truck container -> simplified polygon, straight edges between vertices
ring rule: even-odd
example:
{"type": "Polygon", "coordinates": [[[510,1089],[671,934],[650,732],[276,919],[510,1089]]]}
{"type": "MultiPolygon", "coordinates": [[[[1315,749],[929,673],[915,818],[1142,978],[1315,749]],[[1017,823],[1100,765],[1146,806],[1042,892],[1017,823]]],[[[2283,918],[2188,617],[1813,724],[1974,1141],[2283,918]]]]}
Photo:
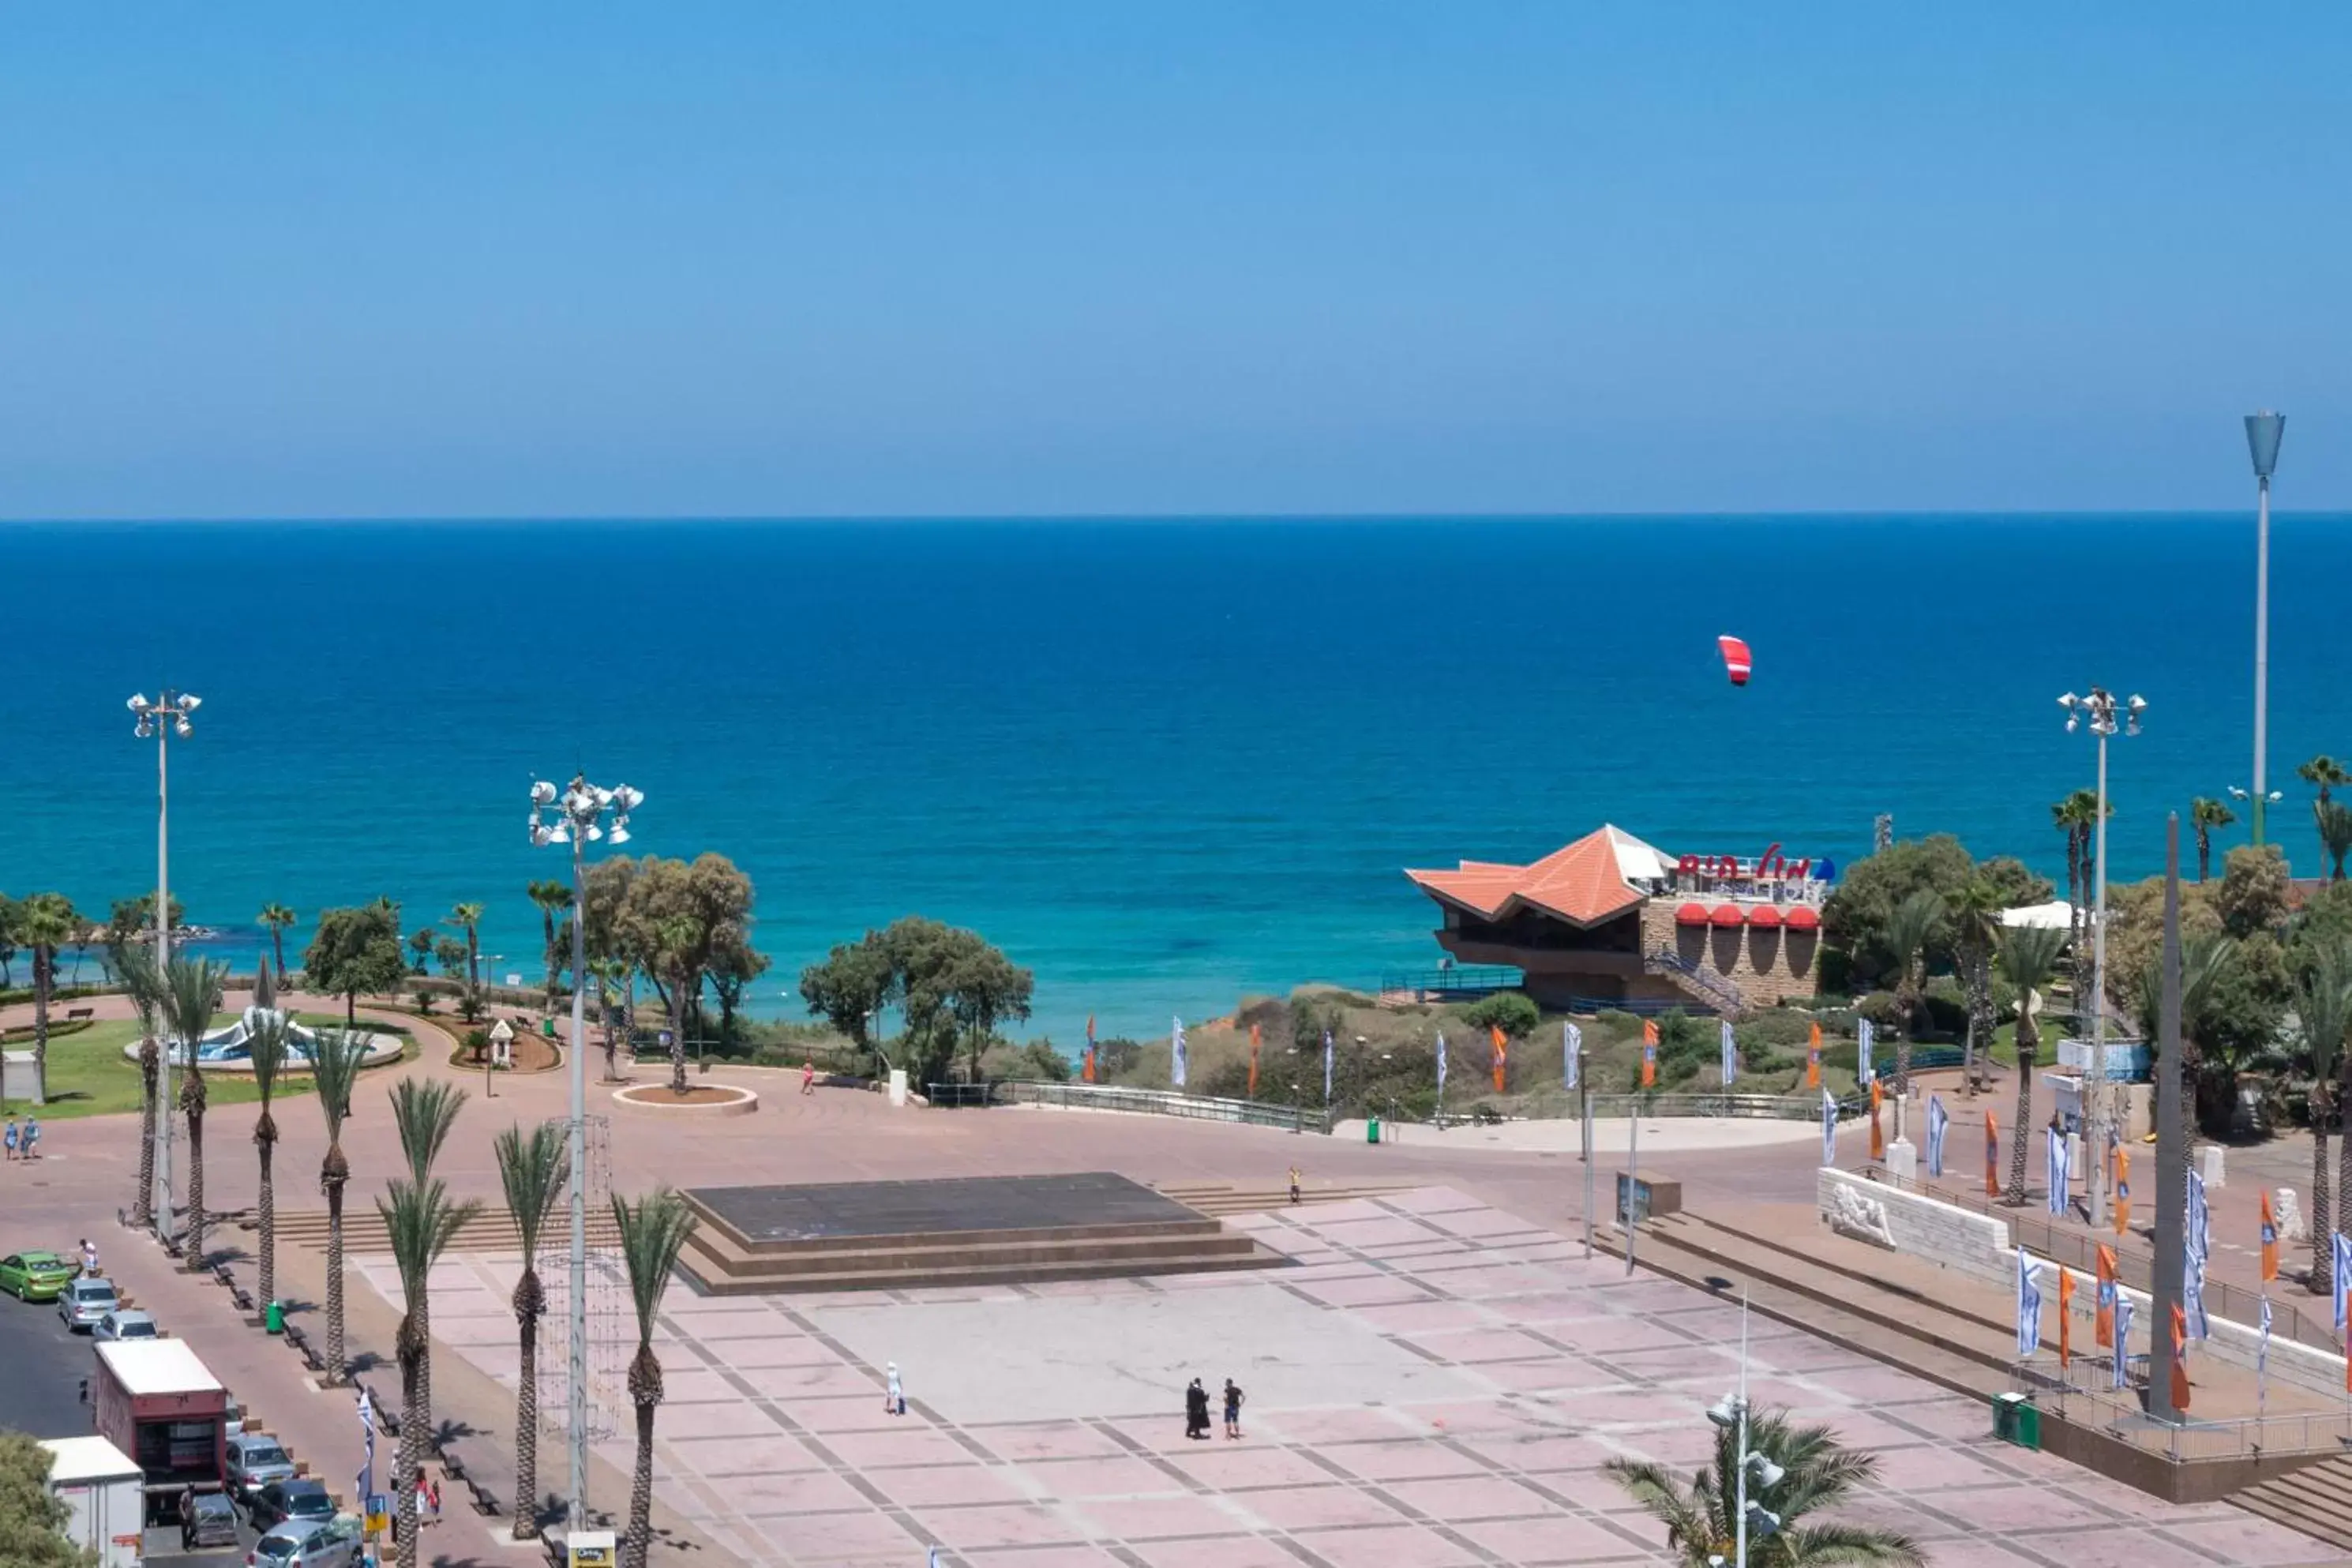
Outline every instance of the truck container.
{"type": "Polygon", "coordinates": [[[188,1489],[217,1489],[224,1484],[227,1393],[185,1342],[172,1338],[100,1343],[95,1347],[98,1367],[91,1390],[96,1431],[133,1460],[144,1478],[146,1516],[151,1523],[175,1520],[180,1495],[188,1489]]]}
{"type": "Polygon", "coordinates": [[[138,1568],[142,1556],[145,1479],[138,1466],[107,1438],[94,1436],[42,1440],[53,1459],[47,1488],[70,1510],[64,1533],[76,1544],[94,1553],[100,1568],[138,1568]]]}

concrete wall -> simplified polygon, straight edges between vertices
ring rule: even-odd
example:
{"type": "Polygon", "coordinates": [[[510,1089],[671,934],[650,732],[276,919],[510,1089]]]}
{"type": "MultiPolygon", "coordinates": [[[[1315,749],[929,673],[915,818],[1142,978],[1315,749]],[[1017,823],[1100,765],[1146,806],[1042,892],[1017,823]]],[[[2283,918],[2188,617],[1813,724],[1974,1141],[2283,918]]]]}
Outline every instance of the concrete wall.
{"type": "MultiPolygon", "coordinates": [[[[1825,1167],[1818,1172],[1817,1193],[1821,1221],[1842,1235],[1940,1265],[1979,1283],[2008,1289],[2015,1288],[2018,1253],[2002,1221],[1849,1173],[1825,1167]]],[[[2333,1397],[2346,1388],[2346,1358],[2274,1337],[2268,1353],[2268,1374],[2286,1384],[2333,1397]]],[[[2191,1362],[2200,1355],[2251,1371],[2255,1365],[2261,1336],[2254,1328],[2210,1315],[2210,1338],[2191,1346],[2191,1362]]],[[[2095,1277],[2071,1268],[2076,1282],[2074,1343],[2091,1345],[2096,1300],[2095,1277]]],[[[2154,1325],[2149,1296],[2128,1287],[2119,1287],[2134,1309],[2132,1354],[2147,1353],[2147,1337],[2154,1325]]],[[[2045,1310],[2055,1312],[2057,1264],[2040,1258],[2045,1310]]],[[[2054,1344],[2054,1325],[2045,1325],[2046,1343],[2054,1344]]]]}
{"type": "Polygon", "coordinates": [[[1772,1006],[1788,998],[1815,994],[1820,932],[1773,929],[1677,926],[1674,911],[1684,901],[1708,902],[1662,896],[1651,899],[1642,910],[1643,952],[1665,951],[1724,975],[1739,993],[1748,1007],[1772,1006]]]}

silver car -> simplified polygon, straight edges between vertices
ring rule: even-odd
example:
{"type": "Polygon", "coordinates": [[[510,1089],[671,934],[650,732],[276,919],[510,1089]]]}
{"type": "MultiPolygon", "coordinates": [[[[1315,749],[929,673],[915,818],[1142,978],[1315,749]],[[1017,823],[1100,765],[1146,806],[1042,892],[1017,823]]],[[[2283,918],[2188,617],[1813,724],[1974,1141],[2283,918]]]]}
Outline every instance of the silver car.
{"type": "Polygon", "coordinates": [[[277,1438],[259,1433],[238,1433],[228,1437],[226,1444],[226,1484],[248,1507],[255,1494],[269,1483],[295,1478],[295,1465],[277,1438]]]}
{"type": "Polygon", "coordinates": [[[78,1278],[65,1285],[58,1299],[59,1316],[71,1331],[93,1330],[106,1315],[118,1310],[120,1300],[111,1282],[103,1279],[78,1278]]]}
{"type": "Polygon", "coordinates": [[[93,1339],[103,1342],[115,1342],[162,1337],[152,1315],[142,1310],[114,1309],[103,1314],[93,1330],[93,1339]]]}
{"type": "Polygon", "coordinates": [[[339,1516],[331,1520],[292,1519],[271,1529],[258,1539],[247,1558],[247,1568],[352,1568],[361,1562],[362,1533],[361,1521],[350,1516],[339,1516]]]}

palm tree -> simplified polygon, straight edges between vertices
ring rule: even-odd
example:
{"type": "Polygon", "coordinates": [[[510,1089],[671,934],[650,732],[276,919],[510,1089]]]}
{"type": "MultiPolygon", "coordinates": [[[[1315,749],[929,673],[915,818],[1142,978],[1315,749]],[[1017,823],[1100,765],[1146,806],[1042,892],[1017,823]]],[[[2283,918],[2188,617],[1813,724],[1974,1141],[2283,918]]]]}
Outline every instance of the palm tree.
{"type": "Polygon", "coordinates": [[[558,916],[568,910],[572,901],[571,889],[564,882],[554,880],[534,880],[528,885],[528,897],[541,909],[543,920],[546,973],[546,992],[550,1007],[553,1005],[557,989],[557,978],[560,967],[557,924],[558,916]]]}
{"type": "MultiPolygon", "coordinates": [[[[394,1121],[414,1184],[420,1191],[430,1182],[432,1168],[467,1095],[466,1091],[444,1081],[404,1079],[393,1087],[390,1096],[394,1121]]],[[[427,1343],[418,1376],[415,1408],[428,1424],[432,1406],[429,1348],[429,1298],[420,1290],[410,1308],[427,1343]]]]}
{"type": "Polygon", "coordinates": [[[664,1395],[662,1367],[650,1343],[660,1302],[682,1247],[694,1226],[694,1216],[681,1197],[665,1184],[632,1207],[617,1194],[611,1200],[639,1330],[639,1345],[628,1370],[627,1384],[635,1412],[636,1441],[635,1469],[622,1568],[646,1568],[649,1552],[655,1411],[664,1395]]]}
{"type": "Polygon", "coordinates": [[[272,1108],[280,1073],[289,1058],[289,1032],[285,1017],[274,1008],[268,973],[265,967],[257,984],[255,1025],[249,1035],[250,1066],[259,1102],[259,1112],[253,1135],[259,1168],[258,1209],[258,1300],[265,1304],[275,1300],[274,1174],[274,1146],[279,1136],[272,1108]]]}
{"type": "Polygon", "coordinates": [[[453,1201],[439,1179],[415,1184],[394,1177],[388,1184],[389,1200],[377,1200],[404,1289],[405,1310],[395,1335],[395,1351],[402,1375],[403,1405],[394,1475],[401,1568],[415,1568],[417,1558],[415,1477],[425,1446],[428,1408],[421,1400],[422,1377],[429,1360],[429,1331],[424,1312],[431,1270],[457,1232],[481,1208],[478,1200],[453,1201]]]}
{"type": "Polygon", "coordinates": [[[2087,902],[2087,876],[2089,832],[2095,820],[2097,798],[2095,791],[2075,790],[2051,806],[2053,823],[2066,834],[2068,901],[2070,908],[2070,945],[2080,947],[2083,908],[2087,902]]]}
{"type": "Polygon", "coordinates": [[[2317,830],[2323,845],[2322,866],[2332,881],[2342,882],[2345,879],[2345,864],[2347,854],[2352,854],[2352,809],[2339,800],[2315,803],[2314,810],[2317,830]]]}
{"type": "Polygon", "coordinates": [[[545,1294],[535,1267],[538,1242],[542,1227],[563,1192],[570,1169],[564,1122],[550,1121],[538,1124],[527,1134],[515,1126],[497,1135],[495,1146],[508,1210],[517,1231],[521,1251],[521,1271],[510,1300],[519,1326],[520,1355],[515,1438],[517,1481],[513,1539],[530,1540],[539,1534],[536,1452],[539,1431],[536,1346],[538,1321],[546,1310],[545,1294]]]}
{"type": "Polygon", "coordinates": [[[2196,837],[2198,863],[2197,881],[2201,884],[2207,880],[2210,869],[2211,833],[2216,829],[2231,826],[2237,820],[2232,810],[2222,801],[2202,796],[2192,799],[2191,823],[2196,837]]]}
{"type": "Polygon", "coordinates": [[[414,956],[411,964],[412,972],[421,976],[428,973],[437,932],[433,926],[425,926],[412,932],[405,941],[414,956]]]}
{"type": "Polygon", "coordinates": [[[2029,1123],[2032,1116],[2032,1088],[2040,1039],[2035,1016],[2041,1003],[2040,993],[2049,984],[2064,933],[2053,927],[2004,926],[1999,934],[1998,959],[2002,973],[2018,992],[2019,1008],[2016,1034],[2018,1097],[2006,1198],[2013,1206],[2024,1205],[2029,1123]]]}
{"type": "Polygon", "coordinates": [[[286,984],[288,975],[283,954],[283,938],[285,930],[296,922],[297,916],[291,909],[280,903],[273,901],[265,905],[258,917],[258,921],[271,931],[277,981],[281,987],[286,984]]]}
{"type": "Polygon", "coordinates": [[[617,1037],[614,992],[628,980],[633,966],[626,961],[617,958],[591,959],[588,968],[597,988],[607,1081],[617,1081],[620,1078],[617,1064],[617,1037]]]}
{"type": "Polygon", "coordinates": [[[323,1111],[329,1141],[320,1169],[320,1184],[328,1204],[326,1379],[339,1384],[346,1375],[342,1212],[344,1188],[350,1178],[350,1166],[340,1142],[340,1131],[350,1112],[352,1093],[367,1052],[367,1037],[348,1029],[319,1030],[312,1044],[312,1083],[323,1111]]]}
{"type": "Polygon", "coordinates": [[[205,1266],[205,1237],[203,1122],[208,1097],[198,1047],[222,998],[226,973],[226,966],[210,960],[173,956],[164,971],[161,1005],[174,1055],[184,1055],[184,1072],[179,1105],[188,1122],[188,1222],[184,1255],[189,1272],[202,1272],[205,1266]]]}
{"type": "Polygon", "coordinates": [[[2002,894],[1988,877],[1973,877],[1949,905],[1956,930],[1956,945],[1968,996],[1968,1028],[1964,1057],[1964,1091],[1972,1099],[1978,1089],[1979,1053],[1990,1046],[1994,1025],[1991,988],[1992,956],[2001,925],[2002,894]]]}
{"type": "MultiPolygon", "coordinates": [[[[1746,1558],[1751,1568],[1797,1568],[1807,1563],[1918,1568],[1927,1561],[1917,1542],[1899,1532],[1832,1521],[1808,1525],[1799,1521],[1842,1503],[1874,1479],[1876,1457],[1841,1446],[1826,1426],[1794,1426],[1784,1411],[1752,1412],[1748,1420],[1748,1454],[1760,1455],[1780,1472],[1769,1484],[1752,1470],[1744,1491],[1748,1503],[1778,1516],[1780,1528],[1760,1539],[1750,1530],[1746,1558]]],[[[1667,1548],[1685,1568],[1704,1568],[1730,1559],[1738,1538],[1739,1443],[1737,1427],[1717,1427],[1714,1465],[1695,1474],[1686,1489],[1656,1462],[1612,1459],[1604,1468],[1667,1531],[1667,1548]]]]}
{"type": "Polygon", "coordinates": [[[154,1225],[153,1194],[158,1125],[158,1086],[162,1059],[157,1041],[163,987],[151,953],[141,948],[125,948],[119,962],[121,977],[141,1023],[139,1064],[142,1085],[142,1121],[138,1187],[132,1209],[133,1226],[143,1229],[154,1225]]]}
{"type": "MultiPolygon", "coordinates": [[[[2314,1079],[2308,1105],[2315,1150],[2310,1226],[2313,1252],[2308,1285],[2315,1295],[2332,1291],[2331,1206],[2327,1179],[2327,1148],[2330,1122],[2343,1106],[2336,1079],[2352,1070],[2345,1047],[2347,1033],[2352,1030],[2352,943],[2338,936],[2317,949],[2310,972],[2297,984],[2296,1008],[2314,1079]]],[[[2352,1169],[2352,1158],[2339,1171],[2339,1184],[2352,1169]]],[[[2336,1213],[2340,1218],[2344,1209],[2339,1202],[2336,1213]]]]}
{"type": "MultiPolygon", "coordinates": [[[[2201,1038],[2210,1023],[2208,1016],[2215,989],[2240,959],[2237,940],[2223,933],[2208,932],[2190,937],[2182,944],[2181,1016],[2181,1131],[2184,1148],[2192,1152],[2200,1126],[2200,1111],[2215,1110],[2208,1101],[2226,1100],[2226,1084],[2208,1088],[2201,1038]]],[[[2141,974],[2137,994],[2137,1021],[2144,1039],[2155,1042],[2160,1038],[2161,970],[2158,963],[2150,962],[2141,974]]]]}
{"type": "Polygon", "coordinates": [[[462,930],[466,939],[467,984],[469,992],[478,988],[478,925],[485,912],[485,906],[479,902],[460,902],[454,907],[446,922],[462,930]]]}
{"type": "Polygon", "coordinates": [[[1897,962],[1896,994],[1901,1015],[1901,1026],[1896,1044],[1895,1087],[1898,1097],[1908,1097],[1908,1077],[1915,1017],[1922,1000],[1927,943],[1947,910],[1941,896],[1923,889],[1907,895],[1891,912],[1885,930],[1885,942],[1897,962]]]}
{"type": "MultiPolygon", "coordinates": [[[[2298,777],[2316,787],[2316,806],[2323,812],[2331,802],[2331,790],[2352,783],[2352,773],[2329,755],[2322,753],[2296,768],[2298,777]]],[[[2323,849],[2326,846],[2323,828],[2323,849]]]]}
{"type": "Polygon", "coordinates": [[[35,1003],[35,1080],[43,1101],[47,1100],[46,1057],[48,1037],[50,1000],[56,985],[56,962],[58,948],[72,942],[80,932],[83,923],[70,901],[62,894],[49,892],[31,895],[21,904],[16,923],[21,939],[31,951],[33,960],[35,1003]]]}

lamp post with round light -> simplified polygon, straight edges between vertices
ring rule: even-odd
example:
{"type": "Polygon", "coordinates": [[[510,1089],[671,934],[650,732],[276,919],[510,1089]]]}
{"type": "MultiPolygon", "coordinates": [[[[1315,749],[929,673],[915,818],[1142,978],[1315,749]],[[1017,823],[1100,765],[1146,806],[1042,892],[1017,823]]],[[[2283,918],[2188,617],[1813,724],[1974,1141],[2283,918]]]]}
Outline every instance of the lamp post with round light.
{"type": "Polygon", "coordinates": [[[587,1528],[586,1483],[587,1419],[586,1283],[585,986],[583,851],[586,844],[602,839],[616,845],[628,841],[628,815],[643,803],[643,793],[624,784],[609,789],[593,785],[578,774],[566,789],[541,780],[530,787],[530,836],[533,846],[569,845],[572,867],[572,984],[570,1061],[570,1244],[568,1317],[568,1424],[569,1482],[566,1502],[566,1537],[587,1528]],[[602,824],[606,812],[613,814],[609,831],[602,824]]]}
{"type": "MultiPolygon", "coordinates": [[[[142,694],[134,694],[126,704],[136,719],[135,736],[143,740],[152,737],[156,741],[159,795],[155,963],[159,976],[168,966],[171,916],[168,879],[168,742],[171,738],[188,739],[193,734],[192,715],[201,705],[200,697],[163,688],[152,703],[142,694]]],[[[155,1225],[158,1239],[168,1242],[173,1233],[173,1139],[171,1108],[172,1043],[167,1031],[161,1044],[157,1104],[159,1132],[156,1160],[155,1225]]]]}
{"type": "Polygon", "coordinates": [[[2266,410],[2244,416],[2252,464],[2258,482],[2255,667],[2251,837],[2256,847],[2265,843],[2265,807],[2271,796],[2266,795],[2267,623],[2271,481],[2283,439],[2284,416],[2266,410]]]}
{"type": "Polygon", "coordinates": [[[2070,733],[2086,722],[2097,743],[2097,782],[2095,820],[2094,883],[2095,888],[2092,1070],[2085,1079],[2085,1108],[2092,1121],[2084,1142],[2091,1160],[2086,1177],[2093,1225],[2103,1225],[2106,1218],[2106,1145],[2111,1094],[2105,1044],[2106,1005],[2105,989],[2106,902],[2107,741],[2119,731],[2133,737],[2140,733],[2146,701],[2137,694],[2120,701],[2103,688],[2093,687],[2085,698],[2068,692],[2056,700],[2068,714],[2066,728],[2070,733]]]}

